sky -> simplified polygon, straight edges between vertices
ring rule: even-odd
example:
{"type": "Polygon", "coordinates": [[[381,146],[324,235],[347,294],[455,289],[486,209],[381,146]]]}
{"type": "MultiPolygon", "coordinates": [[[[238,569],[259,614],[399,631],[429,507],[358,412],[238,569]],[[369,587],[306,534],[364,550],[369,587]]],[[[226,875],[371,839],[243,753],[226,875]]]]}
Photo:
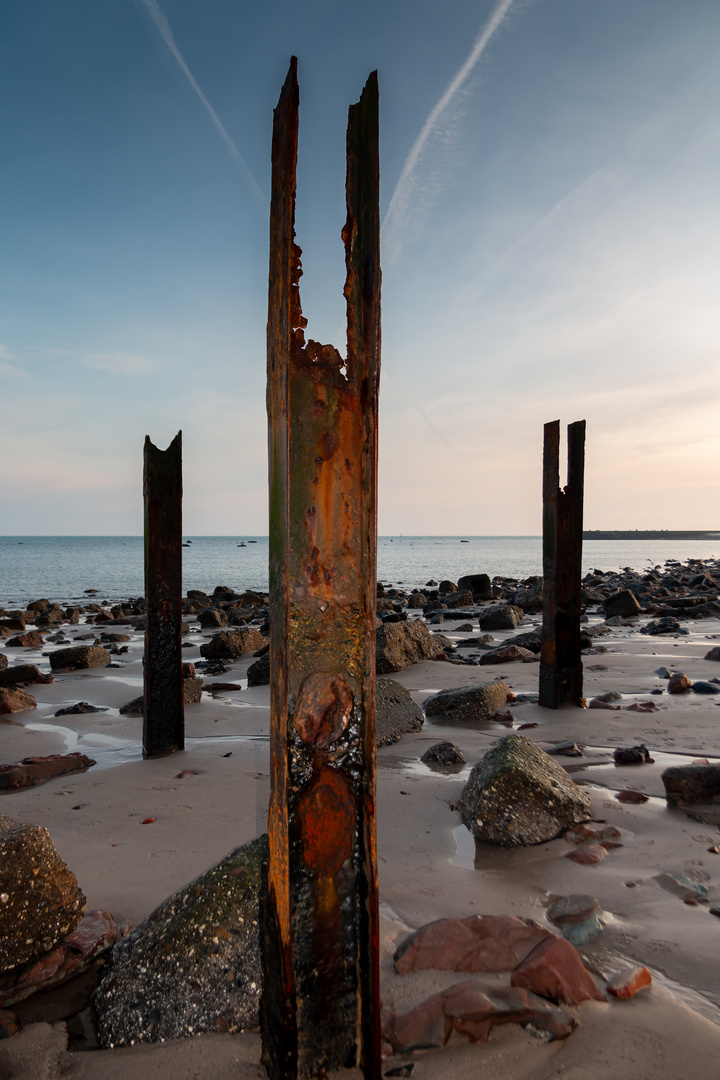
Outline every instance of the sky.
{"type": "Polygon", "coordinates": [[[380,406],[379,533],[517,535],[540,533],[543,423],[586,419],[585,527],[592,529],[716,529],[720,527],[720,63],[720,4],[713,0],[287,0],[5,0],[0,9],[0,392],[3,437],[0,473],[0,534],[141,534],[144,435],[163,449],[182,428],[185,534],[267,534],[265,346],[272,113],[292,55],[298,55],[300,122],[296,229],[303,256],[302,300],[310,337],[345,348],[344,192],[346,114],[374,68],[379,75],[383,301],[383,343],[380,406]]]}

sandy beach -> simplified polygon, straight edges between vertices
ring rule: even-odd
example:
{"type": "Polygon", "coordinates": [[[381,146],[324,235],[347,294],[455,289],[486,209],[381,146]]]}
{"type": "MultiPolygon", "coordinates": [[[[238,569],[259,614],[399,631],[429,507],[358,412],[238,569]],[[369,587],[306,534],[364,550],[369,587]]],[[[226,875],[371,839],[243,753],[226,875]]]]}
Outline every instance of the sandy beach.
{"type": "MultiPolygon", "coordinates": [[[[440,918],[485,914],[522,916],[550,927],[545,912],[554,900],[572,894],[591,894],[608,917],[600,937],[579,950],[599,982],[625,965],[646,965],[653,985],[628,1001],[586,1002],[572,1009],[580,1024],[568,1039],[546,1044],[513,1023],[493,1030],[487,1043],[474,1045],[454,1034],[445,1048],[400,1055],[385,1061],[383,1073],[411,1062],[413,1079],[496,1075],[511,1080],[546,1080],[558,1076],[588,1080],[716,1080],[720,1055],[720,921],[709,910],[720,902],[719,827],[710,817],[703,821],[666,806],[661,774],[668,765],[720,757],[720,695],[668,695],[660,668],[684,672],[693,681],[720,677],[720,664],[703,658],[720,640],[720,622],[714,618],[689,621],[686,635],[645,636],[638,631],[650,620],[646,614],[611,627],[600,640],[607,651],[584,657],[584,693],[588,701],[610,690],[619,692],[621,709],[543,709],[531,701],[514,701],[504,722],[432,723],[378,750],[378,840],[382,943],[382,1001],[400,1013],[464,977],[451,971],[427,971],[401,976],[393,968],[392,953],[408,931],[440,918]],[[593,817],[618,827],[619,842],[598,865],[581,865],[566,858],[572,849],[563,837],[527,848],[501,848],[475,841],[455,808],[471,768],[502,735],[515,730],[546,750],[562,740],[574,740],[584,756],[555,758],[590,795],[593,817]],[[461,749],[468,764],[459,769],[434,770],[419,761],[426,748],[445,738],[461,749]],[[707,887],[707,903],[686,903],[655,880],[662,873],[679,874],[707,887]],[[615,766],[614,748],[646,744],[654,764],[615,766]],[[644,792],[649,800],[636,804],[617,801],[619,789],[644,792]],[[655,702],[654,712],[627,711],[637,702],[655,702]]],[[[106,909],[123,928],[139,923],[165,898],[239,845],[265,832],[269,786],[269,689],[246,686],[250,655],[231,663],[227,674],[206,678],[201,704],[185,706],[187,749],[173,756],[141,760],[142,719],[122,715],[119,708],[142,692],[143,632],[123,626],[130,639],[127,653],[113,657],[114,665],[55,675],[53,682],[26,688],[37,698],[37,709],[0,718],[0,765],[32,756],[81,751],[98,762],[87,771],[1,796],[0,811],[21,822],[44,826],[87,897],[87,910],[106,909]],[[83,700],[106,710],[98,713],[55,717],[57,710],[83,700]],[[213,683],[232,681],[242,689],[212,693],[213,683]]],[[[23,1027],[19,1034],[0,1043],[0,1080],[142,1080],[261,1077],[259,1034],[214,1035],[111,1050],[67,1050],[63,1021],[68,989],[36,995],[13,1007],[23,1027]]],[[[440,689],[489,683],[500,677],[518,697],[538,690],[538,662],[469,666],[448,661],[424,661],[393,674],[419,705],[440,689]]],[[[50,646],[19,648],[0,645],[10,664],[33,663],[48,673],[50,646]]],[[[210,635],[192,621],[182,659],[193,664],[210,635]]],[[[448,612],[439,630],[457,643],[471,637],[448,612]]],[[[515,631],[494,631],[495,644],[541,624],[540,614],[530,614],[515,631]]],[[[97,629],[82,622],[61,628],[72,644],[97,629]]],[[[603,622],[602,614],[589,614],[589,625],[603,622]]]]}

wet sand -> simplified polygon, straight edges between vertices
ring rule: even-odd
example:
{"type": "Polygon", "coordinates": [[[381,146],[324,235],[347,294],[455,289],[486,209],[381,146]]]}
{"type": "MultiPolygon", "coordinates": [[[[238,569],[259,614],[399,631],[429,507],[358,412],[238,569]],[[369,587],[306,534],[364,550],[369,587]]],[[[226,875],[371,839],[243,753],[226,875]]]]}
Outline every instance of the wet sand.
{"type": "MultiPolygon", "coordinates": [[[[471,1045],[454,1034],[446,1048],[389,1059],[382,1072],[412,1060],[414,1078],[476,1077],[479,1073],[528,1080],[559,1076],[590,1080],[716,1080],[720,1053],[720,920],[708,912],[720,902],[720,856],[707,850],[720,842],[720,829],[665,806],[661,772],[669,764],[720,756],[720,695],[650,696],[668,684],[654,672],[661,667],[684,671],[693,680],[719,677],[720,665],[702,658],[720,639],[720,623],[715,619],[693,621],[688,636],[645,637],[637,632],[645,616],[602,637],[607,653],[585,657],[585,695],[589,699],[611,689],[622,693],[621,711],[566,707],[555,712],[527,702],[510,705],[513,727],[544,748],[569,738],[584,747],[584,758],[557,758],[590,793],[594,814],[621,829],[621,845],[596,866],[579,865],[565,858],[572,848],[563,838],[526,849],[500,849],[473,841],[454,807],[471,766],[511,726],[431,724],[378,752],[378,844],[382,933],[382,997],[400,1012],[464,977],[451,972],[425,972],[400,977],[392,969],[393,944],[408,931],[440,917],[509,913],[545,922],[545,910],[557,896],[592,893],[609,917],[601,937],[580,950],[593,970],[608,974],[623,960],[645,964],[653,973],[654,986],[626,1003],[586,1003],[573,1010],[581,1024],[568,1040],[545,1045],[515,1025],[494,1029],[487,1044],[471,1045]],[[710,904],[688,906],[653,880],[662,872],[680,873],[708,887],[710,904]],[[464,752],[468,765],[459,771],[433,771],[418,760],[426,748],[448,738],[464,752]],[[615,767],[613,748],[645,743],[657,761],[654,765],[615,767]],[[619,803],[613,793],[630,787],[651,796],[644,804],[619,803]],[[625,710],[635,701],[654,701],[658,710],[644,715],[625,710]]],[[[202,703],[186,707],[187,750],[169,757],[141,761],[141,720],[120,715],[119,708],[142,691],[142,633],[121,628],[132,635],[127,655],[112,657],[120,666],[56,675],[53,684],[31,686],[38,708],[0,721],[0,762],[77,749],[98,760],[92,769],[1,797],[0,810],[21,821],[44,825],[87,896],[88,909],[108,909],[119,924],[137,924],[163,899],[237,846],[265,831],[269,787],[268,762],[269,688],[247,688],[245,674],[253,657],[236,661],[225,675],[206,679],[202,703]],[[107,712],[54,718],[55,711],[82,700],[107,708],[107,712]],[[212,683],[238,681],[243,689],[211,695],[212,683]],[[181,769],[198,774],[178,778],[181,769]]],[[[0,1077],[15,1080],[68,1077],[98,1080],[261,1077],[258,1035],[217,1036],[111,1051],[65,1052],[63,1034],[41,1023],[0,1045],[0,1077]]],[[[538,662],[472,667],[442,661],[420,663],[392,676],[409,689],[417,703],[441,688],[490,682],[501,675],[517,694],[537,692],[538,662]]],[[[50,670],[43,650],[1,648],[13,663],[26,662],[50,670]]],[[[195,630],[182,658],[193,663],[208,635],[195,630]]],[[[541,623],[536,615],[526,617],[517,631],[493,632],[497,642],[541,623]]],[[[458,621],[442,623],[441,632],[457,640],[469,638],[458,621]]],[[[84,623],[62,629],[71,642],[90,631],[84,623]]]]}

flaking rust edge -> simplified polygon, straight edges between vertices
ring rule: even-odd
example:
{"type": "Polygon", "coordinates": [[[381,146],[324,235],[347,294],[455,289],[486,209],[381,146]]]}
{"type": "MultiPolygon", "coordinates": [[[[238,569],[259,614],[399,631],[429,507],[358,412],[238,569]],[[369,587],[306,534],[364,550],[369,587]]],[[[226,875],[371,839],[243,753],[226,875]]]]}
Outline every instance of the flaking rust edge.
{"type": "Polygon", "coordinates": [[[543,619],[541,657],[539,677],[539,705],[555,709],[566,703],[578,706],[582,704],[583,674],[580,635],[584,476],[584,455],[586,423],[583,419],[568,426],[568,480],[564,490],[559,487],[559,461],[560,429],[559,420],[544,425],[543,486],[543,619]]]}
{"type": "Polygon", "coordinates": [[[298,284],[302,271],[294,230],[298,118],[297,62],[293,58],[273,119],[267,402],[269,427],[271,686],[271,785],[266,909],[264,923],[265,987],[262,1016],[263,1060],[272,1080],[316,1078],[320,1069],[360,1066],[368,1080],[380,1077],[377,879],[375,829],[375,681],[377,417],[380,353],[378,98],[376,74],[370,75],[359,103],[349,109],[347,140],[347,219],[342,233],[346,253],[347,361],[332,346],[305,339],[298,284]]]}

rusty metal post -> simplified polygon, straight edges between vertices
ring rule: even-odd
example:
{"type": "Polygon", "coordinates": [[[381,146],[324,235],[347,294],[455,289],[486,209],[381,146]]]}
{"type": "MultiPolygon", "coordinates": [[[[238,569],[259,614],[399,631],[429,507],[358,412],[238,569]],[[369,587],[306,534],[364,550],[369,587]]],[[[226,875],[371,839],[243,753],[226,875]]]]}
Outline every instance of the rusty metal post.
{"type": "Polygon", "coordinates": [[[165,451],[159,450],[146,435],[144,447],[144,483],[145,594],[147,610],[145,637],[143,756],[149,757],[184,749],[184,719],[181,644],[181,593],[182,483],[181,432],[180,431],[165,451]]]}
{"type": "Polygon", "coordinates": [[[563,703],[582,704],[583,674],[580,640],[581,592],[585,427],[585,420],[568,425],[568,469],[567,486],[562,490],[559,485],[559,457],[560,429],[559,420],[544,425],[543,492],[543,574],[544,600],[542,642],[539,685],[539,705],[557,709],[563,703]]]}
{"type": "Polygon", "coordinates": [[[299,94],[294,57],[273,118],[267,402],[269,427],[271,680],[271,783],[266,916],[264,922],[263,1060],[271,1080],[315,1079],[326,1069],[360,1066],[367,1080],[380,1078],[377,880],[375,826],[375,668],[377,411],[380,362],[378,99],[376,74],[370,75],[359,103],[350,108],[347,137],[347,219],[342,234],[346,250],[347,362],[332,346],[305,339],[298,284],[302,270],[294,229],[299,94]]]}

